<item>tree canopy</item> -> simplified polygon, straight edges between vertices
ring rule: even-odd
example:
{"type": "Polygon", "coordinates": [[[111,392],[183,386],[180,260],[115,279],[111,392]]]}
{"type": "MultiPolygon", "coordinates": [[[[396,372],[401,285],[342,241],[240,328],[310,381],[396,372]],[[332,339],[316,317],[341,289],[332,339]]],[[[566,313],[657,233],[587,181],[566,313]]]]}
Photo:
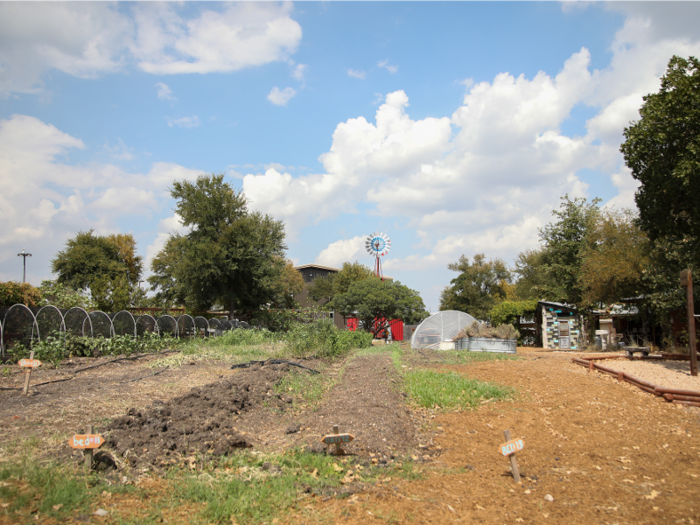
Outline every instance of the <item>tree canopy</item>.
{"type": "Polygon", "coordinates": [[[41,290],[28,283],[21,283],[12,281],[0,282],[0,306],[11,306],[15,304],[23,304],[30,307],[39,306],[42,298],[41,290]]]}
{"type": "Polygon", "coordinates": [[[388,327],[389,321],[397,319],[409,324],[418,323],[428,316],[423,302],[419,294],[397,281],[383,281],[375,276],[352,283],[344,293],[337,294],[330,303],[332,307],[343,315],[349,317],[356,317],[362,324],[365,330],[373,333],[375,337],[388,327]]]}
{"type": "Polygon", "coordinates": [[[457,277],[451,280],[451,286],[447,287],[442,291],[440,299],[440,310],[458,310],[467,313],[480,320],[487,320],[491,310],[497,303],[506,299],[511,289],[512,274],[502,259],[487,260],[485,254],[476,254],[471,263],[468,257],[462,255],[456,263],[449,264],[447,268],[460,273],[457,277]]]}
{"type": "Polygon", "coordinates": [[[190,232],[183,235],[173,234],[152,263],[153,276],[148,281],[163,302],[177,302],[195,310],[205,310],[217,305],[228,307],[232,316],[236,310],[252,310],[269,303],[274,303],[279,290],[276,286],[285,269],[284,225],[271,216],[248,210],[247,200],[242,191],[237,191],[224,181],[224,174],[200,175],[195,182],[175,181],[170,193],[177,202],[175,209],[190,232]]]}
{"type": "Polygon", "coordinates": [[[640,182],[635,198],[639,211],[639,223],[652,242],[661,239],[678,247],[680,256],[695,267],[700,267],[700,160],[700,61],[693,57],[686,59],[675,56],[669,62],[666,74],[662,78],[659,92],[645,96],[639,119],[624,130],[625,141],[620,148],[633,177],[640,182]]]}
{"type": "Polygon", "coordinates": [[[344,262],[339,272],[315,279],[309,287],[309,294],[314,300],[319,301],[325,299],[331,300],[335,296],[339,294],[346,293],[352,284],[375,276],[374,272],[365,265],[355,261],[354,263],[344,262]]]}
{"type": "Polygon", "coordinates": [[[132,296],[138,292],[138,285],[143,269],[143,258],[136,254],[136,242],[131,234],[115,234],[104,236],[95,235],[92,230],[85,232],[78,232],[75,237],[67,241],[65,249],[58,252],[52,262],[52,272],[58,275],[57,283],[78,291],[89,291],[98,309],[108,311],[117,311],[125,308],[130,304],[132,296]]]}

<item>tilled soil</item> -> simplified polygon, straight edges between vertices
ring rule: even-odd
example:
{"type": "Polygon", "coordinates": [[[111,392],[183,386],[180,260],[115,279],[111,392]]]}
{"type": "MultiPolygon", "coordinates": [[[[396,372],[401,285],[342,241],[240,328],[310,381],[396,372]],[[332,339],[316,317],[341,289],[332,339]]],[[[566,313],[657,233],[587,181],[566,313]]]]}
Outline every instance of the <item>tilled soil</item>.
{"type": "Polygon", "coordinates": [[[132,467],[146,464],[161,467],[179,462],[199,452],[219,456],[230,454],[238,448],[244,448],[252,446],[243,433],[236,428],[236,421],[244,414],[266,407],[284,411],[293,400],[283,394],[273,394],[274,387],[289,370],[289,365],[256,366],[243,370],[229,379],[194,388],[187,393],[166,402],[155,402],[149,410],[130,409],[126,415],[117,418],[105,428],[107,450],[113,451],[118,457],[126,459],[132,467]]]}
{"type": "Polygon", "coordinates": [[[371,523],[389,520],[395,523],[619,524],[700,523],[700,421],[698,409],[677,407],[607,375],[589,371],[570,362],[570,356],[518,349],[522,359],[440,367],[468,376],[517,388],[520,397],[512,402],[488,403],[477,410],[435,415],[433,426],[443,453],[420,481],[389,479],[368,492],[343,500],[316,501],[311,509],[290,515],[286,523],[316,522],[371,523]],[[498,452],[506,429],[525,442],[525,449],[516,455],[523,477],[521,484],[513,482],[509,461],[498,452]]]}

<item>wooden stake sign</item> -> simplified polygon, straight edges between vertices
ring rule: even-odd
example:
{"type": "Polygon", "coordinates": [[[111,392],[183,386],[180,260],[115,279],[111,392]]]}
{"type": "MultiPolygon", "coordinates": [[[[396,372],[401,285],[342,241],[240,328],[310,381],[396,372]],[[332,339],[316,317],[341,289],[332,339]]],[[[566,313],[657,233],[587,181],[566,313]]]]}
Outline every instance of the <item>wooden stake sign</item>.
{"type": "Polygon", "coordinates": [[[18,363],[19,367],[27,368],[26,372],[25,383],[23,391],[23,395],[28,395],[28,391],[31,373],[32,369],[41,365],[41,361],[33,359],[34,355],[34,351],[30,351],[30,359],[21,359],[18,363]]]}
{"type": "Polygon", "coordinates": [[[335,455],[342,455],[343,451],[341,445],[344,443],[348,443],[354,440],[354,436],[350,434],[339,434],[339,429],[338,425],[333,425],[333,434],[324,436],[321,440],[321,442],[327,445],[335,444],[335,455]]]}
{"type": "Polygon", "coordinates": [[[86,435],[74,435],[68,442],[71,447],[75,449],[81,449],[85,450],[85,454],[86,470],[90,471],[92,469],[94,449],[99,448],[105,441],[101,435],[92,433],[93,429],[92,425],[88,425],[86,428],[86,435]]]}
{"type": "Polygon", "coordinates": [[[517,439],[511,440],[510,430],[504,430],[504,436],[507,442],[500,446],[500,452],[505,456],[509,457],[513,474],[514,480],[519,483],[520,481],[520,475],[515,454],[519,451],[523,450],[524,446],[522,439],[517,439]]]}

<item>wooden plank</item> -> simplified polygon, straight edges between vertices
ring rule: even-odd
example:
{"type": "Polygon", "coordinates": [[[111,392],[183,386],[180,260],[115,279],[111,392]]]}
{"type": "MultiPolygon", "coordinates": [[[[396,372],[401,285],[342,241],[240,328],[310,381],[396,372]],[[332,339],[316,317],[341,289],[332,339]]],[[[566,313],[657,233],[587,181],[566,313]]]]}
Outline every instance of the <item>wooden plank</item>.
{"type": "MultiPolygon", "coordinates": [[[[31,367],[27,369],[26,374],[24,387],[23,392],[24,395],[28,395],[28,391],[30,380],[31,372],[33,368],[31,367]]],[[[34,351],[31,351],[29,361],[32,361],[34,357],[34,351]]]]}

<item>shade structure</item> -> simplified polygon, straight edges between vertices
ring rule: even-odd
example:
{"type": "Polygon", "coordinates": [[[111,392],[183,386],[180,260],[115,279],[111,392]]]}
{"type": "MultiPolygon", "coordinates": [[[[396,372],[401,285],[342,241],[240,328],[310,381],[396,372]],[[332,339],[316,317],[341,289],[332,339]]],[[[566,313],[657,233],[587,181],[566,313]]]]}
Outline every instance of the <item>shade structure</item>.
{"type": "Polygon", "coordinates": [[[416,328],[411,339],[411,347],[415,349],[438,349],[441,342],[448,340],[453,340],[461,330],[477,320],[470,315],[460,311],[442,311],[434,314],[427,318],[416,328]]]}

